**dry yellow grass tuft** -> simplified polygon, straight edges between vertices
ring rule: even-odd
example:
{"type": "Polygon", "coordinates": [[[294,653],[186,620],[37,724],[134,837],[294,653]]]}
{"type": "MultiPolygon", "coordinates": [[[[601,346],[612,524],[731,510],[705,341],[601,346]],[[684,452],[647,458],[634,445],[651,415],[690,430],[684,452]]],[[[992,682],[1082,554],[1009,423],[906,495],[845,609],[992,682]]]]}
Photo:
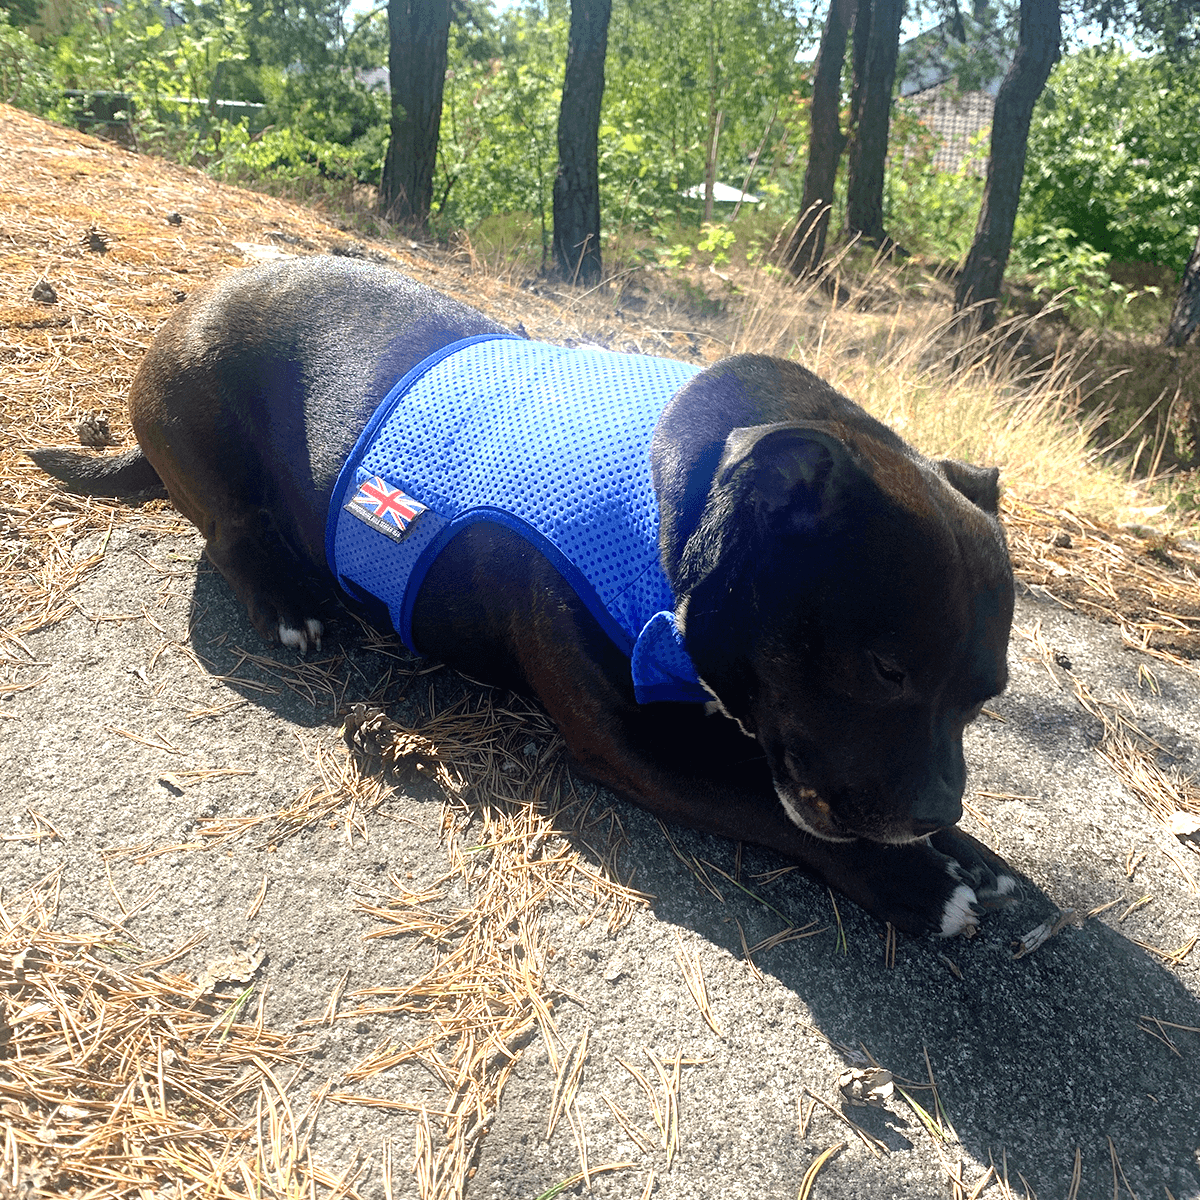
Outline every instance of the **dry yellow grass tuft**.
{"type": "Polygon", "coordinates": [[[25,895],[0,899],[0,1105],[4,1131],[0,1154],[0,1194],[13,1197],[84,1195],[136,1200],[149,1196],[224,1200],[262,1194],[300,1198],[319,1186],[329,1198],[357,1196],[350,1181],[334,1176],[314,1160],[306,1145],[323,1098],[321,1094],[297,1117],[279,1074],[299,1058],[296,1040],[263,1027],[261,992],[256,1020],[241,1012],[243,997],[222,998],[163,968],[170,959],[130,966],[143,952],[119,926],[104,934],[56,930],[58,880],[52,877],[25,895]]]}
{"type": "Polygon", "coordinates": [[[1006,485],[1023,497],[1119,519],[1147,501],[1123,470],[1099,465],[1088,439],[1102,418],[1081,416],[1084,391],[1093,384],[1081,368],[1082,356],[1064,349],[1063,340],[1049,338],[1046,318],[1013,317],[990,332],[965,339],[953,331],[952,289],[926,277],[916,281],[907,267],[879,263],[864,278],[838,277],[841,290],[832,300],[821,283],[786,285],[764,274],[744,286],[754,298],[741,315],[734,337],[735,348],[794,358],[847,393],[924,452],[1000,466],[1006,485]]]}

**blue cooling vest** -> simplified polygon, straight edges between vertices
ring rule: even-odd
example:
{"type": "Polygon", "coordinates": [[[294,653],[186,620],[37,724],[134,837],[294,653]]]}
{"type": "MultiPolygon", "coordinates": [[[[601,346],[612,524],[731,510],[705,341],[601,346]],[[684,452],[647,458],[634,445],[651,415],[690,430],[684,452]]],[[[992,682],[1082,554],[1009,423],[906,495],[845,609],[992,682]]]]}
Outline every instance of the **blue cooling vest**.
{"type": "Polygon", "coordinates": [[[699,369],[673,360],[590,349],[570,349],[504,336],[486,335],[457,342],[417,364],[387,395],[360,436],[336,483],[327,522],[326,553],[335,577],[350,595],[382,600],[400,637],[412,650],[411,623],[416,597],[430,565],[454,535],[474,521],[492,521],[518,532],[550,560],[623,652],[629,655],[636,700],[701,702],[712,699],[697,677],[674,624],[674,596],[658,561],[658,510],[650,475],[650,442],[658,417],[669,400],[699,369]]]}

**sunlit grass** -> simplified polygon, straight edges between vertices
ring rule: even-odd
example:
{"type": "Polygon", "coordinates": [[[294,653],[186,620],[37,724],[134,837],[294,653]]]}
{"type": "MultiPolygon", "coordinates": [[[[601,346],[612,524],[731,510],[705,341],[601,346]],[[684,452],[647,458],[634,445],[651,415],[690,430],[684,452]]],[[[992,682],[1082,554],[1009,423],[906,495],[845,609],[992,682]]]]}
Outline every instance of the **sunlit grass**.
{"type": "Polygon", "coordinates": [[[1100,463],[1091,439],[1104,414],[1084,415],[1082,402],[1091,381],[1078,355],[1064,350],[1047,317],[1014,317],[989,334],[967,339],[953,331],[950,288],[932,283],[925,295],[914,295],[901,276],[903,269],[881,263],[860,278],[844,278],[840,303],[816,282],[795,285],[758,272],[751,301],[741,313],[731,349],[791,357],[844,391],[925,453],[999,466],[1007,485],[1042,499],[1116,518],[1147,503],[1144,490],[1131,485],[1128,471],[1117,463],[1100,463]]]}
{"type": "MultiPolygon", "coordinates": [[[[583,329],[627,305],[631,279],[649,303],[623,318],[679,326],[687,313],[709,347],[728,353],[766,353],[795,360],[826,379],[888,424],[924,453],[1000,467],[1004,484],[1023,498],[1115,521],[1186,527],[1199,521],[1196,482],[1185,475],[1165,477],[1158,448],[1167,424],[1144,421],[1130,433],[1128,410],[1145,370],[1128,371],[1096,353],[1097,339],[1070,327],[1055,307],[1006,317],[986,335],[967,335],[955,330],[952,282],[917,260],[879,260],[864,246],[840,247],[823,276],[798,282],[769,264],[771,246],[756,220],[759,249],[748,257],[731,246],[725,262],[697,252],[676,263],[644,234],[615,239],[605,252],[607,285],[578,294],[563,286],[560,297],[583,329]]],[[[538,274],[532,255],[520,249],[530,230],[515,220],[494,222],[475,239],[462,234],[459,243],[474,270],[510,285],[538,274]]]]}

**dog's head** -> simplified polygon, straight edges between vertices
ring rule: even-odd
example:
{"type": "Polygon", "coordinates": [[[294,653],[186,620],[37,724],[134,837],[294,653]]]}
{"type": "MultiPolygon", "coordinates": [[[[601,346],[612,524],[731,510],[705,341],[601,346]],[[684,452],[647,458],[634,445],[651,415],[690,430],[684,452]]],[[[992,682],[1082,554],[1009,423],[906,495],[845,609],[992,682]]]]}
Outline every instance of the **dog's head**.
{"type": "Polygon", "coordinates": [[[924,459],[846,400],[851,420],[827,409],[820,418],[735,428],[723,445],[699,514],[670,563],[681,599],[677,617],[698,673],[728,716],[759,742],[768,760],[780,800],[796,825],[821,838],[906,842],[958,821],[965,781],[962,732],[1007,680],[1006,651],[1013,609],[1013,578],[998,513],[997,471],[924,459]]]}

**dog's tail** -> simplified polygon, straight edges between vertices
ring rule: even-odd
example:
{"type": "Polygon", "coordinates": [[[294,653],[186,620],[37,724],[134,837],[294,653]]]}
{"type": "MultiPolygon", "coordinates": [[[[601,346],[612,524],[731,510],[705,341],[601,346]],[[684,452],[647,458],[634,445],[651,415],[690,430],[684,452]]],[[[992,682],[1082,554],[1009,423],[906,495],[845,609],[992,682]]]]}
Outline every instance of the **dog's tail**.
{"type": "Polygon", "coordinates": [[[51,449],[28,450],[29,457],[45,472],[66,484],[70,490],[87,495],[109,497],[125,497],[143,494],[166,496],[166,490],[159,476],[139,447],[119,456],[104,456],[51,449]]]}

